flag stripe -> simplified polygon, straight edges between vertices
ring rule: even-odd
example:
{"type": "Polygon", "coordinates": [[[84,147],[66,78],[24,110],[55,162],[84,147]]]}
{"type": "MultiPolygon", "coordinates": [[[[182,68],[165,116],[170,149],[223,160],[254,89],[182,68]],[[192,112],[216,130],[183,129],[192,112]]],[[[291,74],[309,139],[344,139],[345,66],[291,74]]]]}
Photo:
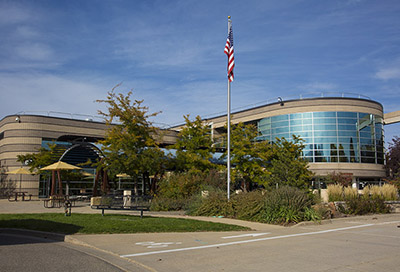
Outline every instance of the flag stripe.
{"type": "Polygon", "coordinates": [[[225,47],[224,52],[228,57],[227,73],[229,81],[232,82],[234,78],[233,68],[234,69],[235,66],[234,57],[233,35],[232,26],[230,25],[227,39],[225,47]]]}

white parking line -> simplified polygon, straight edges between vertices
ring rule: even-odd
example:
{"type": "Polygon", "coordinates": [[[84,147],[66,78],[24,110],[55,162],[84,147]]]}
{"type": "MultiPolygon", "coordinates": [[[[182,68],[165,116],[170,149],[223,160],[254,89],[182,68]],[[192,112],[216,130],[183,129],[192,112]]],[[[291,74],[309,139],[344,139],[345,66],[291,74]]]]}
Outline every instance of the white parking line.
{"type": "Polygon", "coordinates": [[[245,234],[233,236],[220,237],[223,239],[239,238],[248,237],[254,237],[270,234],[270,232],[266,232],[268,233],[259,233],[249,234],[245,234]]]}
{"type": "MultiPolygon", "coordinates": [[[[234,245],[249,243],[286,238],[314,235],[320,234],[340,231],[359,228],[368,227],[376,225],[377,224],[365,224],[362,225],[332,229],[320,231],[303,233],[285,235],[270,237],[261,238],[249,240],[237,241],[217,244],[200,246],[184,248],[165,250],[146,252],[131,254],[124,255],[120,255],[120,257],[134,257],[141,256],[158,254],[175,252],[195,250],[201,249],[218,247],[234,245]]],[[[384,224],[388,224],[391,222],[387,222],[384,224]]],[[[379,223],[382,224],[384,223],[379,223]]]]}

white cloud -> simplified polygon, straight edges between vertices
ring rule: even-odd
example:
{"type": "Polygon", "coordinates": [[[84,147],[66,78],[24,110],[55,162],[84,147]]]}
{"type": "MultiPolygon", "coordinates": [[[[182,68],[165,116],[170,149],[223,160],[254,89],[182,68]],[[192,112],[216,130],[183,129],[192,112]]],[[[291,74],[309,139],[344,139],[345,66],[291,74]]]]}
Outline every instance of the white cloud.
{"type": "Polygon", "coordinates": [[[378,79],[386,80],[395,79],[400,79],[400,67],[392,67],[390,68],[383,68],[378,71],[375,75],[378,79]]]}

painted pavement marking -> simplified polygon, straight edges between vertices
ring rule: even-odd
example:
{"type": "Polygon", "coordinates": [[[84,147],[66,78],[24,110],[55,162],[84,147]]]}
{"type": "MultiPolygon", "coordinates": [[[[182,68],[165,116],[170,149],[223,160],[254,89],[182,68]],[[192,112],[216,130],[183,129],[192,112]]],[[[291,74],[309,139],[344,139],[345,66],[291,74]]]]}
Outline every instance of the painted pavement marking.
{"type": "MultiPolygon", "coordinates": [[[[288,238],[295,237],[315,235],[340,231],[368,227],[378,225],[378,224],[366,224],[362,225],[332,229],[313,232],[302,233],[285,235],[269,237],[255,239],[249,240],[237,241],[224,243],[209,245],[197,246],[193,247],[165,250],[146,252],[132,254],[120,255],[120,257],[133,257],[150,255],[166,253],[186,251],[202,249],[208,248],[212,248],[226,246],[242,244],[257,242],[271,240],[288,238]]],[[[380,225],[385,224],[389,224],[399,222],[397,221],[391,221],[393,222],[378,223],[380,225]]]]}
{"type": "Polygon", "coordinates": [[[239,238],[248,237],[256,237],[265,235],[270,234],[272,233],[268,232],[266,233],[259,233],[249,234],[245,234],[233,236],[220,237],[223,239],[239,238]]]}

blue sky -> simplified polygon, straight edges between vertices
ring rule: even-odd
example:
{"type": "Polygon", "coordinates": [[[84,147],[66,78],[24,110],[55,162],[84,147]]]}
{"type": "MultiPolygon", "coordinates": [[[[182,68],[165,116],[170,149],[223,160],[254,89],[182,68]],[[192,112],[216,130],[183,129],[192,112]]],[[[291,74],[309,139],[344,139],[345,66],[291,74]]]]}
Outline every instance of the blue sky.
{"type": "MultiPolygon", "coordinates": [[[[226,111],[226,56],[223,52],[227,34],[227,16],[232,15],[235,50],[235,80],[232,84],[232,108],[236,109],[263,102],[275,100],[279,95],[285,99],[316,92],[336,92],[361,93],[383,104],[386,112],[400,110],[400,2],[388,0],[377,1],[352,0],[322,1],[318,0],[244,1],[173,1],[134,0],[40,1],[0,0],[0,91],[1,97],[0,118],[22,111],[53,111],[94,115],[105,106],[93,101],[105,98],[108,91],[119,83],[123,84],[116,91],[125,93],[132,89],[136,99],[142,99],[152,112],[162,111],[154,121],[163,124],[183,123],[183,114],[210,116],[226,111]]],[[[400,125],[386,126],[387,141],[400,133],[400,125]]]]}

